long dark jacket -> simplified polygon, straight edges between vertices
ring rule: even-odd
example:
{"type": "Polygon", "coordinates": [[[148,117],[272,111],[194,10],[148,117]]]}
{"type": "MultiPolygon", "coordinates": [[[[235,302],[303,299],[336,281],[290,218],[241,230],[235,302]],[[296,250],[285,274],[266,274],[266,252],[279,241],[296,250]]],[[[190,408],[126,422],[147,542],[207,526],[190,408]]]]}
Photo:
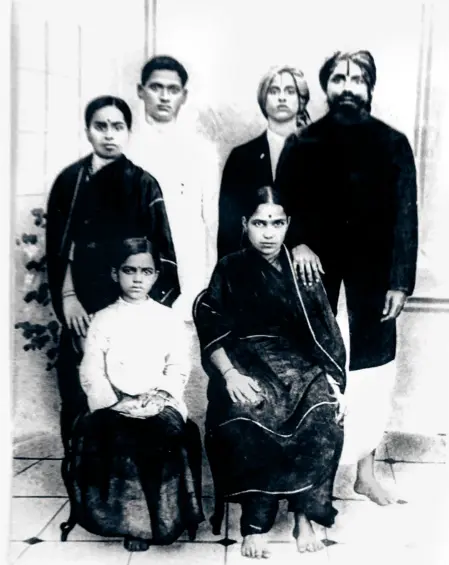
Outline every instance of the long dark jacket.
{"type": "Polygon", "coordinates": [[[245,196],[263,186],[271,186],[273,182],[270,154],[266,131],[259,136],[242,145],[234,148],[227,159],[223,172],[219,200],[219,222],[217,244],[218,255],[219,259],[230,253],[238,251],[242,246],[242,217],[245,211],[245,196]]]}
{"type": "Polygon", "coordinates": [[[336,310],[340,283],[345,280],[350,322],[351,346],[350,369],[358,369],[380,365],[392,360],[395,355],[395,322],[380,323],[386,292],[390,290],[402,290],[409,296],[414,290],[417,253],[417,204],[416,173],[413,154],[409,143],[404,135],[381,121],[370,116],[360,124],[346,125],[339,124],[328,114],[304,130],[296,143],[292,145],[278,167],[276,185],[284,195],[292,218],[287,242],[290,248],[302,243],[306,244],[319,256],[325,271],[324,282],[331,305],[336,310]]]}
{"type": "Polygon", "coordinates": [[[129,237],[148,237],[159,250],[162,261],[161,273],[151,293],[153,298],[170,305],[180,293],[176,267],[176,259],[169,226],[161,191],[157,182],[151,175],[135,165],[124,156],[99,170],[96,174],[90,177],[88,171],[91,160],[90,155],[66,167],[57,177],[50,192],[47,211],[46,246],[48,277],[53,306],[57,316],[63,323],[62,302],[62,287],[73,243],[75,251],[71,265],[73,281],[77,295],[87,312],[92,313],[105,307],[116,299],[118,290],[110,275],[114,243],[129,237]]]}

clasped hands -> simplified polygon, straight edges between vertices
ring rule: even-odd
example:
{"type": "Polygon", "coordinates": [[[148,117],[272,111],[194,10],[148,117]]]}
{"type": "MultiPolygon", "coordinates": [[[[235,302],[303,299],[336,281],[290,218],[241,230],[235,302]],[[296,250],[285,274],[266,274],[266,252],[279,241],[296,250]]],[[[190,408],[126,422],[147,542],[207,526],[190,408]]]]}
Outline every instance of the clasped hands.
{"type": "Polygon", "coordinates": [[[143,419],[157,415],[163,410],[169,397],[168,393],[156,389],[134,396],[127,396],[119,401],[110,408],[126,416],[143,419]]]}
{"type": "MultiPolygon", "coordinates": [[[[297,245],[292,251],[294,269],[298,272],[303,284],[310,286],[321,281],[321,274],[324,274],[324,270],[318,256],[305,244],[297,245]]],[[[384,306],[382,313],[381,322],[384,322],[396,319],[401,312],[405,304],[407,296],[406,293],[400,290],[388,290],[386,294],[384,306]]]]}

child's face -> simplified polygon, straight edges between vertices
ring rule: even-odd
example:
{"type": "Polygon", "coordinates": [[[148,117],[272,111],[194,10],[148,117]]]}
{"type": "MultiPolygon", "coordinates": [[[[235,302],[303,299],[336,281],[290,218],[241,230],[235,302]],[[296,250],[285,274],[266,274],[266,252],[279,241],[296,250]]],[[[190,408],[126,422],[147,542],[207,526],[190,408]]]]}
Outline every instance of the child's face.
{"type": "Polygon", "coordinates": [[[96,111],[93,116],[89,126],[86,130],[87,137],[93,148],[95,154],[106,159],[115,159],[121,155],[129,137],[129,131],[122,112],[116,106],[106,106],[96,111]]]}
{"type": "Polygon", "coordinates": [[[129,302],[136,303],[146,300],[149,292],[157,279],[158,275],[151,253],[140,253],[128,257],[126,261],[122,264],[117,272],[113,272],[113,277],[120,285],[123,299],[129,302]]]}

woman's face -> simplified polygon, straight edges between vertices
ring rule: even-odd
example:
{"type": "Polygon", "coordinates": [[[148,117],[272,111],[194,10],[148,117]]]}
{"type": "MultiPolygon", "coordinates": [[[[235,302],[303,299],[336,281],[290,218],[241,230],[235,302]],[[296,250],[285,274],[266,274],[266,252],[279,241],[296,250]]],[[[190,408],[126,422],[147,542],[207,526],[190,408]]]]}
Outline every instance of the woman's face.
{"type": "Polygon", "coordinates": [[[268,119],[273,121],[282,123],[296,118],[299,110],[300,104],[295,82],[292,75],[288,72],[282,72],[274,77],[268,89],[267,94],[265,108],[268,119]]]}
{"type": "Polygon", "coordinates": [[[247,231],[248,238],[251,244],[260,254],[268,259],[278,254],[284,241],[290,220],[286,215],[283,207],[277,204],[265,203],[267,204],[260,204],[256,210],[248,220],[243,219],[243,224],[247,231]]]}
{"type": "Polygon", "coordinates": [[[89,127],[86,130],[87,137],[93,148],[95,154],[106,159],[115,159],[121,155],[129,137],[129,131],[122,112],[116,106],[106,106],[96,111],[92,117],[89,127]]]}

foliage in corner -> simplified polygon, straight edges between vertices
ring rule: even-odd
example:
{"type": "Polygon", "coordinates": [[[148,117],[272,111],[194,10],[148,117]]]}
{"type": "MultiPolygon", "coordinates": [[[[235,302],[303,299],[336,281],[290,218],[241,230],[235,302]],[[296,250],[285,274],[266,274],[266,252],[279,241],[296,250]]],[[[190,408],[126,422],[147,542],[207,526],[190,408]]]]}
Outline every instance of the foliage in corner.
{"type": "MultiPolygon", "coordinates": [[[[44,247],[43,239],[46,222],[46,214],[42,208],[36,208],[31,210],[34,225],[39,229],[38,233],[24,233],[16,240],[16,244],[22,247],[25,255],[28,259],[25,264],[27,274],[25,278],[26,286],[31,286],[30,290],[26,290],[23,300],[28,304],[35,302],[41,309],[49,306],[51,302],[47,274],[46,258],[44,253],[38,258],[38,251],[44,247]]],[[[24,351],[43,350],[46,354],[48,361],[45,369],[50,370],[54,367],[57,355],[59,339],[59,323],[52,317],[54,313],[50,312],[47,316],[51,319],[47,322],[40,323],[34,320],[26,320],[15,323],[15,328],[20,330],[26,342],[23,347],[24,351]]]]}

